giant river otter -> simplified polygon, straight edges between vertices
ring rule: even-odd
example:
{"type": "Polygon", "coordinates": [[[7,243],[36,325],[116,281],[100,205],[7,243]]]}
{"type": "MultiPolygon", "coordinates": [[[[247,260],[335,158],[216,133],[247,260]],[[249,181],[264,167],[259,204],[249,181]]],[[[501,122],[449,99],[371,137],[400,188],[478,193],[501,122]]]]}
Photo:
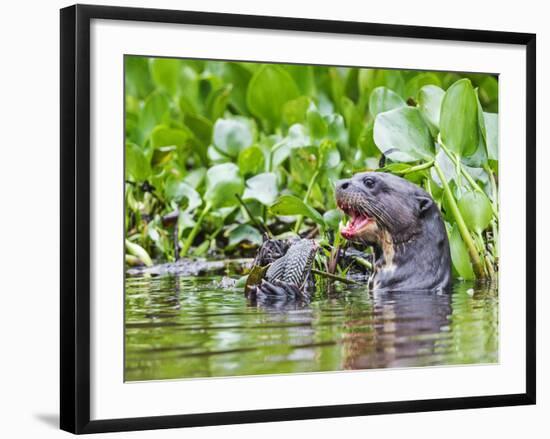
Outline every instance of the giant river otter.
{"type": "MultiPolygon", "coordinates": [[[[439,291],[449,288],[451,280],[451,259],[446,230],[437,206],[425,191],[404,179],[390,174],[378,172],[357,173],[350,179],[339,181],[336,190],[337,206],[351,218],[341,230],[341,234],[346,239],[365,246],[373,246],[375,259],[374,269],[370,281],[370,288],[377,291],[439,291]]],[[[314,284],[311,274],[312,265],[319,246],[313,239],[296,239],[292,240],[266,240],[259,250],[254,263],[254,267],[264,267],[260,275],[250,276],[244,292],[250,300],[268,303],[272,300],[308,301],[314,284]]]]}
{"type": "Polygon", "coordinates": [[[337,184],[336,195],[337,204],[350,218],[348,223],[341,231],[342,236],[348,240],[373,246],[375,254],[375,266],[370,282],[374,290],[410,291],[417,290],[442,290],[449,287],[451,280],[451,260],[446,230],[437,206],[426,192],[412,183],[400,177],[380,172],[367,172],[354,175],[351,179],[342,180],[337,184]]]}

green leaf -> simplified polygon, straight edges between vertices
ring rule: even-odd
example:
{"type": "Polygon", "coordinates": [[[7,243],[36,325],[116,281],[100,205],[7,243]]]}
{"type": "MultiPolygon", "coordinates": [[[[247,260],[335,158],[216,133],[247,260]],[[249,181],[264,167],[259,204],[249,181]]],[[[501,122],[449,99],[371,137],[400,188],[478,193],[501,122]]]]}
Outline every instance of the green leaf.
{"type": "Polygon", "coordinates": [[[228,156],[233,157],[237,157],[241,150],[252,145],[254,141],[254,134],[253,129],[249,121],[244,118],[234,118],[230,119],[218,119],[214,125],[213,140],[214,145],[219,151],[228,156]]]}
{"type": "Polygon", "coordinates": [[[467,248],[463,241],[457,226],[455,223],[449,237],[450,250],[452,262],[455,269],[464,280],[474,280],[475,277],[470,259],[467,248]]]}
{"type": "Polygon", "coordinates": [[[422,114],[429,125],[432,135],[436,136],[439,131],[441,104],[445,95],[445,91],[439,87],[432,85],[426,85],[420,89],[417,96],[418,106],[422,114]]]}
{"type": "Polygon", "coordinates": [[[488,158],[491,160],[498,160],[498,114],[492,113],[483,113],[485,124],[486,129],[487,147],[488,158]]]}
{"type": "Polygon", "coordinates": [[[348,145],[348,132],[345,126],[344,119],[340,114],[331,114],[324,117],[328,125],[328,132],[327,137],[331,140],[340,145],[348,145]]]}
{"type": "Polygon", "coordinates": [[[176,146],[172,145],[168,146],[164,146],[160,147],[154,149],[151,160],[151,164],[153,167],[157,166],[161,166],[168,163],[172,160],[173,154],[176,150],[176,146]]]}
{"type": "Polygon", "coordinates": [[[278,192],[277,181],[277,177],[275,173],[271,173],[263,173],[250,178],[246,182],[246,188],[242,197],[244,201],[254,199],[267,206],[271,206],[276,200],[278,192]]]}
{"type": "Polygon", "coordinates": [[[169,102],[165,95],[156,93],[152,93],[145,101],[144,107],[139,116],[138,124],[142,141],[144,142],[149,136],[153,128],[159,124],[161,124],[167,116],[169,111],[169,102]]]}
{"type": "Polygon", "coordinates": [[[306,115],[310,136],[315,139],[321,139],[327,135],[328,128],[327,124],[313,103],[311,103],[307,111],[306,115]]]}
{"type": "Polygon", "coordinates": [[[309,218],[318,224],[324,227],[325,225],[323,218],[319,212],[305,203],[300,199],[293,195],[287,194],[283,195],[271,206],[270,211],[275,215],[301,215],[309,218]]]}
{"type": "Polygon", "coordinates": [[[262,244],[263,240],[262,236],[258,230],[251,226],[247,224],[241,224],[235,228],[230,231],[228,235],[229,238],[228,247],[232,248],[245,241],[257,246],[259,246],[262,244]]]}
{"type": "Polygon", "coordinates": [[[206,104],[207,112],[211,120],[215,120],[223,116],[230,98],[233,86],[230,84],[221,87],[211,92],[207,99],[206,104]]]}
{"type": "Polygon", "coordinates": [[[242,195],[244,188],[244,183],[242,177],[240,176],[238,166],[232,163],[223,163],[212,167],[207,171],[206,180],[206,192],[204,198],[211,207],[215,208],[233,206],[237,204],[238,200],[235,194],[242,195]]]}
{"type": "Polygon", "coordinates": [[[360,94],[368,94],[377,87],[384,86],[392,90],[403,97],[405,85],[402,73],[397,70],[371,69],[359,69],[358,80],[360,94]]]}
{"type": "Polygon", "coordinates": [[[242,175],[257,174],[261,172],[265,169],[265,159],[264,154],[261,148],[257,146],[251,146],[244,149],[239,153],[238,160],[238,165],[240,169],[242,175]]]}
{"type": "Polygon", "coordinates": [[[152,91],[153,85],[150,77],[148,61],[147,57],[137,56],[128,56],[130,55],[124,57],[125,67],[125,78],[126,94],[140,98],[144,98],[152,91]]]}
{"type": "Polygon", "coordinates": [[[336,167],[340,164],[341,157],[338,149],[333,141],[327,139],[322,141],[319,147],[320,153],[320,163],[323,169],[332,169],[336,167]]]}
{"type": "Polygon", "coordinates": [[[282,116],[283,107],[286,102],[296,98],[300,95],[299,91],[294,81],[287,71],[277,65],[263,65],[253,76],[250,81],[247,92],[247,104],[249,109],[254,115],[267,122],[272,130],[280,124],[282,116]]]}
{"type": "Polygon", "coordinates": [[[441,82],[439,78],[436,74],[429,72],[424,72],[422,73],[418,73],[408,80],[405,86],[404,94],[406,98],[415,97],[420,89],[425,86],[429,85],[433,85],[439,87],[441,86],[441,82]]]}
{"type": "Polygon", "coordinates": [[[145,249],[138,244],[132,242],[127,239],[126,238],[125,243],[126,250],[132,255],[135,256],[145,265],[149,267],[153,265],[153,263],[149,255],[145,249]]]}
{"type": "Polygon", "coordinates": [[[343,214],[341,210],[337,209],[333,209],[328,211],[323,214],[323,218],[326,225],[331,229],[335,231],[338,230],[340,222],[343,218],[343,214]]]}
{"type": "Polygon", "coordinates": [[[211,121],[204,117],[199,115],[187,114],[184,117],[184,122],[191,132],[195,138],[205,150],[212,140],[213,126],[211,121]]]}
{"type": "Polygon", "coordinates": [[[233,62],[229,62],[225,64],[223,75],[226,81],[232,85],[230,100],[231,104],[238,109],[239,114],[248,116],[249,114],[246,104],[246,91],[252,75],[247,69],[238,63],[233,62]]]}
{"type": "Polygon", "coordinates": [[[165,195],[168,200],[173,201],[180,206],[183,200],[187,200],[187,206],[182,210],[191,212],[202,204],[201,198],[197,191],[189,184],[183,181],[179,181],[174,178],[170,178],[166,183],[164,190],[165,190],[165,195]]]}
{"type": "Polygon", "coordinates": [[[405,101],[396,93],[386,87],[376,87],[372,92],[369,99],[369,110],[372,116],[372,117],[376,117],[377,114],[397,108],[402,107],[406,105],[405,101]]]}
{"type": "Polygon", "coordinates": [[[147,180],[151,173],[150,163],[143,150],[136,144],[128,142],[126,145],[126,172],[137,182],[142,182],[147,180]]]}
{"type": "Polygon", "coordinates": [[[307,135],[305,127],[301,124],[296,124],[291,126],[286,137],[273,146],[272,155],[272,167],[275,168],[284,162],[290,155],[293,148],[299,148],[311,145],[311,141],[308,135],[307,135]]]}
{"type": "Polygon", "coordinates": [[[310,105],[311,99],[306,96],[301,96],[285,103],[283,107],[283,119],[288,125],[292,125],[296,123],[300,123],[304,122],[306,118],[306,114],[310,105]]]}
{"type": "Polygon", "coordinates": [[[181,60],[172,58],[155,58],[150,61],[151,78],[152,77],[154,83],[161,89],[172,95],[177,94],[179,87],[179,83],[182,65],[181,60]]]}
{"type": "Polygon", "coordinates": [[[487,196],[479,192],[470,191],[462,195],[462,196],[458,202],[459,209],[469,229],[477,232],[475,233],[480,233],[488,227],[492,218],[492,210],[491,203],[487,196]]]}
{"type": "Polygon", "coordinates": [[[401,107],[396,109],[381,113],[376,118],[374,124],[374,140],[379,149],[385,154],[393,160],[403,162],[408,162],[420,160],[433,160],[435,153],[434,144],[428,128],[418,109],[410,107],[401,107]]]}
{"type": "Polygon", "coordinates": [[[471,155],[477,150],[479,139],[477,96],[469,79],[461,79],[453,84],[446,92],[441,105],[440,122],[440,131],[442,142],[452,151],[461,157],[471,155]]]}
{"type": "Polygon", "coordinates": [[[172,128],[162,125],[160,125],[155,127],[151,134],[151,144],[153,148],[157,148],[165,146],[172,146],[181,147],[185,145],[190,136],[189,132],[185,130],[177,128],[172,128]]]}

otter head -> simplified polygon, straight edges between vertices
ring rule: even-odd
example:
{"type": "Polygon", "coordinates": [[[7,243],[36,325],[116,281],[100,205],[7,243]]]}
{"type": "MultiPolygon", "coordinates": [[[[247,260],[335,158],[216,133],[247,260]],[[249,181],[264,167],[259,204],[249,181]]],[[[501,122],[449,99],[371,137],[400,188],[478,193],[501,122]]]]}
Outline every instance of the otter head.
{"type": "Polygon", "coordinates": [[[383,245],[384,241],[390,240],[394,243],[403,243],[412,239],[422,231],[422,217],[429,215],[437,208],[429,195],[419,187],[400,177],[385,173],[377,172],[356,173],[352,178],[339,181],[336,190],[336,199],[338,207],[351,218],[341,231],[345,239],[372,244],[383,245]]]}

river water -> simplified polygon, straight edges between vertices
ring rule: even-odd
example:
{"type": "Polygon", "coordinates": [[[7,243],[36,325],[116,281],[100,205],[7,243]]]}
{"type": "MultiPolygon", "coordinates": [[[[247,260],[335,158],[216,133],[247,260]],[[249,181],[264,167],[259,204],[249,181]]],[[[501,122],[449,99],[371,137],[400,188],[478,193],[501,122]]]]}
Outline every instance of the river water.
{"type": "Polygon", "coordinates": [[[318,293],[310,304],[282,303],[255,305],[248,302],[239,289],[224,289],[219,286],[220,277],[137,276],[126,278],[125,380],[132,381],[328,371],[400,367],[411,367],[498,362],[498,296],[496,287],[456,281],[451,292],[440,294],[429,292],[373,293],[362,287],[340,287],[336,291],[318,293]]]}

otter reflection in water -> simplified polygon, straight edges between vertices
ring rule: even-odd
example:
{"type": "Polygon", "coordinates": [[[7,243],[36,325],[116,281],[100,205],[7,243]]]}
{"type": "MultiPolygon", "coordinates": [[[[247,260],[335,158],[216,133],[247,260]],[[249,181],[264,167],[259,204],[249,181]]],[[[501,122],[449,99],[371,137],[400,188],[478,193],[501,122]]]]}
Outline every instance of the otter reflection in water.
{"type": "Polygon", "coordinates": [[[447,291],[437,293],[432,291],[410,291],[406,292],[384,291],[374,291],[372,295],[372,312],[346,322],[342,341],[343,347],[343,369],[364,369],[394,367],[423,366],[437,363],[437,352],[444,340],[450,324],[449,320],[452,313],[451,293],[447,291]]]}

